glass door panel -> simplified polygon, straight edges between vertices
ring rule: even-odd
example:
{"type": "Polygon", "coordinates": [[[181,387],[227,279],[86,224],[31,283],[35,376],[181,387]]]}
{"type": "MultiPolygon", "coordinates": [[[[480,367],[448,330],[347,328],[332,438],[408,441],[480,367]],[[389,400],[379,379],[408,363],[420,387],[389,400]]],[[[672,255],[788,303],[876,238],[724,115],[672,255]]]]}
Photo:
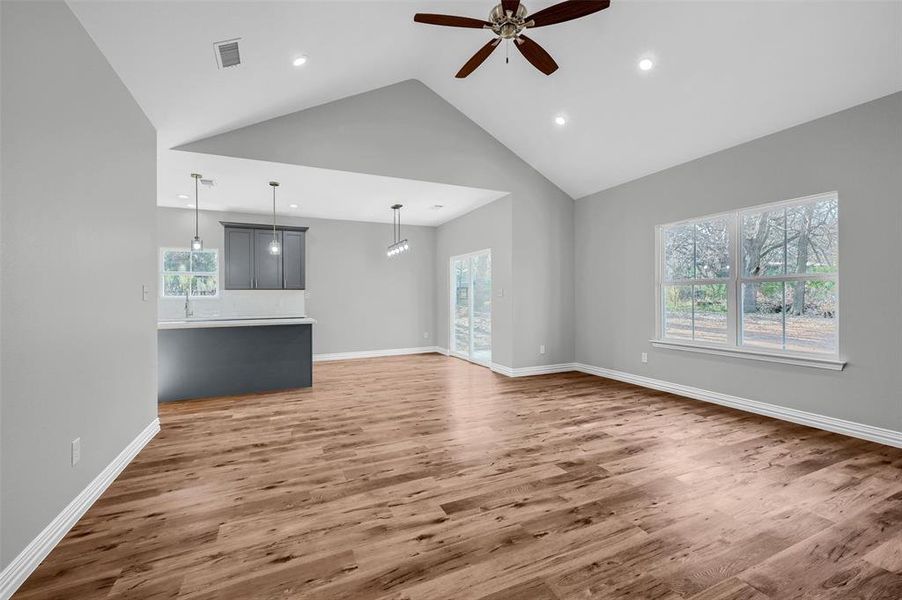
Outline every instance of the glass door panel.
{"type": "Polygon", "coordinates": [[[450,351],[453,355],[482,364],[489,364],[491,360],[491,307],[492,297],[491,254],[489,250],[451,258],[451,320],[450,351]]]}
{"type": "Polygon", "coordinates": [[[471,257],[472,287],[473,291],[472,312],[471,360],[482,363],[491,363],[491,317],[492,291],[491,268],[491,257],[488,252],[471,257]]]}
{"type": "Polygon", "coordinates": [[[470,262],[468,258],[452,258],[452,312],[451,353],[461,356],[468,357],[471,343],[470,322],[470,262]]]}

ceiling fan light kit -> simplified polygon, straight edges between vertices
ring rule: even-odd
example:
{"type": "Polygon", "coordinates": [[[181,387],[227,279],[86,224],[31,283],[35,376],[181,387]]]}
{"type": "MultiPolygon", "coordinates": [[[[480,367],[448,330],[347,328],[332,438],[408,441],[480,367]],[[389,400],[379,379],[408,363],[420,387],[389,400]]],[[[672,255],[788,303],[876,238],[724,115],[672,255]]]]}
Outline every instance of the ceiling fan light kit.
{"type": "Polygon", "coordinates": [[[526,7],[518,0],[503,0],[491,10],[488,20],[429,13],[417,13],[414,17],[415,22],[444,26],[491,30],[495,37],[476,52],[464,65],[456,75],[457,78],[465,78],[481,65],[503,40],[513,40],[514,45],[533,66],[546,75],[550,75],[558,69],[557,63],[541,46],[522,33],[527,29],[551,25],[583,17],[607,8],[610,4],[610,0],[569,0],[556,4],[530,15],[526,7]]]}

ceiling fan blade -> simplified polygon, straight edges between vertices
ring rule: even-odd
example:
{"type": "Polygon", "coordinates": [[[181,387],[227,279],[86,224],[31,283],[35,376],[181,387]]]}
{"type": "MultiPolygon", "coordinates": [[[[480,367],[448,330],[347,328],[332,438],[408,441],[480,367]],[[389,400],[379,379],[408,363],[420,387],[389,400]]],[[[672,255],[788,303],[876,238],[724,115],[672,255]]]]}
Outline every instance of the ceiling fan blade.
{"type": "Polygon", "coordinates": [[[456,78],[465,78],[481,65],[500,43],[500,38],[495,38],[486,44],[467,61],[456,75],[456,78]]]}
{"type": "Polygon", "coordinates": [[[456,27],[473,28],[479,29],[492,26],[490,22],[472,18],[438,14],[422,13],[417,13],[414,17],[414,22],[444,26],[456,27]]]}
{"type": "Polygon", "coordinates": [[[568,0],[551,6],[527,17],[527,27],[540,27],[559,23],[579,18],[606,9],[610,4],[610,0],[568,0]]]}
{"type": "Polygon", "coordinates": [[[515,15],[520,4],[520,0],[502,0],[501,2],[503,10],[505,11],[505,13],[509,12],[515,15]]]}
{"type": "Polygon", "coordinates": [[[516,40],[515,45],[522,55],[534,66],[539,70],[546,75],[550,75],[558,69],[558,65],[554,60],[541,46],[531,39],[526,36],[521,34],[516,40]]]}

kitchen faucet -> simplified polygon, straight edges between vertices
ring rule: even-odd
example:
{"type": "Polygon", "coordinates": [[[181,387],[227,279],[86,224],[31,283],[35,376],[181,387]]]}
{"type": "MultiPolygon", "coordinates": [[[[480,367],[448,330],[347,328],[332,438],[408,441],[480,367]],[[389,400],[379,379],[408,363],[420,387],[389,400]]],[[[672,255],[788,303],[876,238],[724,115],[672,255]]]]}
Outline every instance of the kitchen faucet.
{"type": "Polygon", "coordinates": [[[184,307],[186,319],[193,316],[193,311],[190,305],[189,298],[189,294],[186,290],[185,297],[185,303],[184,307]]]}

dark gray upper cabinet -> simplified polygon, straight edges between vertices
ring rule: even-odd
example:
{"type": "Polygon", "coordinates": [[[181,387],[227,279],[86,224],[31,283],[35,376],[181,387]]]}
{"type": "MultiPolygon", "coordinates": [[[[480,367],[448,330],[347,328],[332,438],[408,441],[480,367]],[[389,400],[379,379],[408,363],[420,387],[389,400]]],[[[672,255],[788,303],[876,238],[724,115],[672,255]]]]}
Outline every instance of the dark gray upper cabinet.
{"type": "MultiPolygon", "coordinates": [[[[282,254],[273,255],[269,251],[269,247],[274,237],[273,230],[255,229],[254,233],[255,237],[254,250],[254,289],[282,289],[282,254]]],[[[276,231],[275,235],[281,246],[281,231],[276,231]]]]}
{"type": "Polygon", "coordinates": [[[305,232],[301,231],[287,231],[282,231],[283,249],[283,285],[284,289],[305,289],[305,232]]]}
{"type": "Polygon", "coordinates": [[[281,252],[278,256],[270,254],[269,247],[273,237],[273,228],[262,225],[225,222],[221,222],[225,229],[225,282],[224,289],[305,289],[305,241],[306,227],[276,226],[276,237],[281,243],[281,252]]]}
{"type": "Polygon", "coordinates": [[[225,256],[224,260],[225,274],[225,289],[252,289],[254,277],[254,229],[225,228],[225,256]]]}

